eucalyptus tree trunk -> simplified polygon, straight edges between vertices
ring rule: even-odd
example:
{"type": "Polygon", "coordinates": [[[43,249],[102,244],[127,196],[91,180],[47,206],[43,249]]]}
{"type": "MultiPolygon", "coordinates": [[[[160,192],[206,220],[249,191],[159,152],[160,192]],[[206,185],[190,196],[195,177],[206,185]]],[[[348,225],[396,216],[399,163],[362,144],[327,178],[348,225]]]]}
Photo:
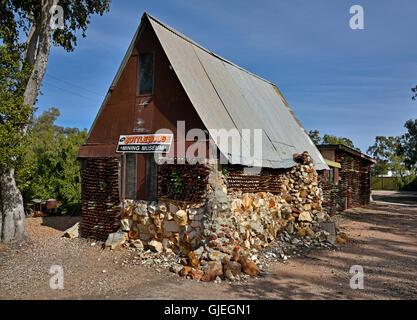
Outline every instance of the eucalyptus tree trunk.
{"type": "Polygon", "coordinates": [[[7,243],[14,242],[26,242],[31,240],[27,232],[23,204],[23,199],[20,191],[17,187],[14,177],[14,168],[5,168],[0,178],[1,190],[1,202],[3,211],[2,220],[2,230],[1,234],[3,242],[7,243]]]}
{"type": "MultiPolygon", "coordinates": [[[[27,46],[25,54],[25,62],[33,65],[33,70],[28,80],[24,96],[24,104],[31,107],[35,104],[43,77],[45,73],[48,61],[51,45],[51,16],[50,11],[53,5],[57,4],[59,0],[42,0],[42,6],[41,19],[33,25],[27,40],[27,46]]],[[[26,242],[30,241],[26,226],[23,199],[20,191],[16,185],[15,178],[15,172],[13,168],[3,167],[0,177],[0,212],[1,216],[0,221],[0,240],[5,243],[20,242],[26,242]]],[[[31,119],[27,119],[27,123],[20,129],[22,134],[26,133],[28,124],[31,119]]]]}

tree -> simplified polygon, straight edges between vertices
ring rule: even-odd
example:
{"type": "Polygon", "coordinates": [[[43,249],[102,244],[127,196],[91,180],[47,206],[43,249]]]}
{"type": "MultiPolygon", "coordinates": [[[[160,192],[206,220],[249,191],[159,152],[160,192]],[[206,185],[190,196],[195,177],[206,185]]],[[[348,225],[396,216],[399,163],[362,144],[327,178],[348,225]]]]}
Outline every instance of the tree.
{"type": "Polygon", "coordinates": [[[48,110],[44,111],[42,115],[33,119],[28,128],[29,139],[29,145],[26,153],[27,161],[32,163],[33,169],[29,178],[25,182],[21,189],[25,203],[35,198],[39,198],[43,199],[52,198],[57,199],[64,213],[75,214],[79,212],[81,200],[81,185],[73,180],[77,176],[80,180],[80,172],[81,166],[77,158],[78,147],[84,142],[87,136],[87,130],[80,131],[78,128],[66,128],[55,125],[55,122],[61,113],[55,107],[48,110]]]}
{"type": "Polygon", "coordinates": [[[319,130],[315,129],[316,130],[310,130],[308,134],[314,144],[317,145],[321,144],[321,137],[319,135],[319,130]]]}
{"type": "Polygon", "coordinates": [[[325,134],[324,136],[323,134],[323,144],[341,144],[356,150],[360,152],[361,150],[357,147],[355,147],[354,143],[349,139],[345,137],[339,137],[332,135],[325,134]]]}
{"type": "Polygon", "coordinates": [[[413,100],[416,100],[417,96],[417,86],[413,88],[411,88],[411,89],[414,95],[412,97],[413,100]]]}
{"type": "Polygon", "coordinates": [[[325,134],[320,139],[319,130],[315,129],[317,130],[310,130],[308,134],[313,142],[313,143],[317,145],[322,144],[341,144],[356,150],[360,152],[361,150],[357,147],[355,147],[353,143],[350,139],[343,137],[338,137],[333,135],[325,134]]]}
{"type": "Polygon", "coordinates": [[[405,146],[406,140],[405,135],[402,136],[392,137],[376,136],[374,145],[373,145],[368,148],[368,153],[372,155],[377,162],[373,170],[373,175],[384,175],[391,171],[397,184],[401,188],[402,188],[412,182],[415,177],[415,171],[413,166],[408,165],[409,161],[407,153],[405,151],[405,146]]]}
{"type": "MultiPolygon", "coordinates": [[[[28,117],[30,117],[32,109],[23,105],[23,97],[25,88],[23,81],[31,71],[29,67],[23,67],[23,62],[18,48],[10,49],[4,46],[0,46],[0,149],[0,175],[5,167],[14,168],[15,162],[14,160],[22,158],[24,151],[24,143],[25,135],[18,129],[26,122],[28,117]]],[[[20,216],[15,219],[12,215],[3,215],[2,212],[6,208],[10,202],[18,201],[13,194],[10,194],[7,189],[0,185],[0,238],[10,239],[15,231],[13,230],[18,229],[21,234],[22,239],[28,239],[25,227],[25,223],[20,216]]],[[[16,188],[15,183],[10,181],[12,188],[16,188]]]]}
{"type": "MultiPolygon", "coordinates": [[[[20,101],[20,108],[33,108],[37,98],[43,77],[45,73],[49,57],[52,40],[54,45],[60,46],[69,51],[73,51],[77,43],[77,31],[80,30],[84,38],[92,14],[102,14],[109,10],[110,0],[1,0],[0,5],[0,39],[5,47],[12,51],[22,52],[23,68],[29,65],[32,73],[20,81],[24,86],[23,101],[20,101]],[[63,28],[52,30],[52,23],[55,19],[56,5],[60,5],[63,10],[63,28]]],[[[0,179],[1,193],[1,217],[2,225],[1,242],[23,242],[29,239],[26,229],[22,194],[16,185],[14,164],[18,159],[14,156],[9,156],[8,163],[2,166],[0,179]]],[[[17,127],[18,135],[25,135],[30,121],[30,115],[17,127]]]]}
{"type": "Polygon", "coordinates": [[[404,157],[400,159],[399,153],[399,149],[401,146],[400,137],[394,137],[376,136],[374,145],[370,146],[367,151],[377,162],[373,170],[375,175],[386,175],[389,171],[393,171],[400,172],[405,171],[404,161],[404,157]]]}
{"type": "Polygon", "coordinates": [[[401,136],[401,145],[399,149],[399,153],[405,155],[405,162],[406,166],[410,169],[414,169],[417,164],[417,119],[414,120],[410,119],[403,126],[408,130],[405,134],[401,136]]]}

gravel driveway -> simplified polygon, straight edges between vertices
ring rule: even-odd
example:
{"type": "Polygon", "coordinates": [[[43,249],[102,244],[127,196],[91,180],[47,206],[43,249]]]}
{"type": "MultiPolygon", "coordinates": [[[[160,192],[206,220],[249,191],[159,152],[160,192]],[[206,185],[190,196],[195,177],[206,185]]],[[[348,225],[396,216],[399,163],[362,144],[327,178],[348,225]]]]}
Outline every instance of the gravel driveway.
{"type": "Polygon", "coordinates": [[[70,239],[62,238],[62,231],[76,222],[80,218],[68,217],[28,218],[27,223],[33,241],[32,245],[23,248],[0,245],[0,299],[200,299],[381,299],[417,299],[417,208],[413,207],[378,205],[372,205],[366,208],[350,210],[344,214],[345,219],[340,228],[349,236],[349,242],[336,251],[324,250],[315,251],[304,257],[291,258],[285,263],[277,262],[269,264],[265,277],[251,279],[247,283],[237,284],[222,283],[218,284],[197,282],[178,277],[165,269],[127,263],[135,253],[125,249],[113,252],[101,250],[101,244],[85,239],[70,239]],[[49,272],[51,265],[62,265],[64,272],[64,290],[52,290],[49,285],[49,280],[52,276],[49,272]],[[349,285],[350,274],[349,270],[352,265],[361,265],[364,270],[364,289],[352,290],[349,285]]]}

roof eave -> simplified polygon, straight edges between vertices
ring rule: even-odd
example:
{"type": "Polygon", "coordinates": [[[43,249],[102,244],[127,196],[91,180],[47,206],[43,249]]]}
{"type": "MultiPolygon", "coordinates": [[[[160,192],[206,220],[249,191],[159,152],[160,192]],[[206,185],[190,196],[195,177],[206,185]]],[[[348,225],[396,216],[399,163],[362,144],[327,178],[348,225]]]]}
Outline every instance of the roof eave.
{"type": "Polygon", "coordinates": [[[361,158],[372,163],[376,163],[376,160],[363,153],[353,149],[345,145],[341,144],[321,144],[316,147],[320,150],[339,150],[344,151],[361,158]]]}

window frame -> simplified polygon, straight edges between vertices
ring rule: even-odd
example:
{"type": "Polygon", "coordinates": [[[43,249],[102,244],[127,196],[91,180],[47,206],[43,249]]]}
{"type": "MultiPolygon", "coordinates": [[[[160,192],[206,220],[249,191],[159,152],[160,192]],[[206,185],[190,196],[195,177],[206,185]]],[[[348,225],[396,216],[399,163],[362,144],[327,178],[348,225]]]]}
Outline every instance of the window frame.
{"type": "Polygon", "coordinates": [[[326,183],[336,184],[335,179],[335,168],[334,168],[330,166],[329,165],[329,170],[326,170],[326,183]]]}
{"type": "Polygon", "coordinates": [[[124,158],[124,167],[123,172],[124,180],[123,184],[124,190],[124,199],[128,199],[137,200],[137,173],[138,167],[137,154],[135,153],[126,153],[124,158]],[[133,158],[135,163],[134,170],[134,174],[128,172],[128,158],[133,158]],[[128,186],[128,182],[130,182],[129,178],[127,177],[134,177],[134,190],[130,190],[128,186]]]}
{"type": "Polygon", "coordinates": [[[154,91],[155,83],[155,52],[153,51],[146,51],[148,52],[144,52],[138,53],[137,57],[137,61],[136,80],[136,96],[146,96],[153,95],[154,91]],[[152,56],[152,85],[151,92],[149,93],[140,93],[141,89],[140,72],[140,58],[142,54],[151,54],[152,56]]]}
{"type": "Polygon", "coordinates": [[[329,174],[329,179],[333,185],[335,183],[334,179],[335,175],[334,172],[334,168],[332,167],[330,167],[329,174]]]}

